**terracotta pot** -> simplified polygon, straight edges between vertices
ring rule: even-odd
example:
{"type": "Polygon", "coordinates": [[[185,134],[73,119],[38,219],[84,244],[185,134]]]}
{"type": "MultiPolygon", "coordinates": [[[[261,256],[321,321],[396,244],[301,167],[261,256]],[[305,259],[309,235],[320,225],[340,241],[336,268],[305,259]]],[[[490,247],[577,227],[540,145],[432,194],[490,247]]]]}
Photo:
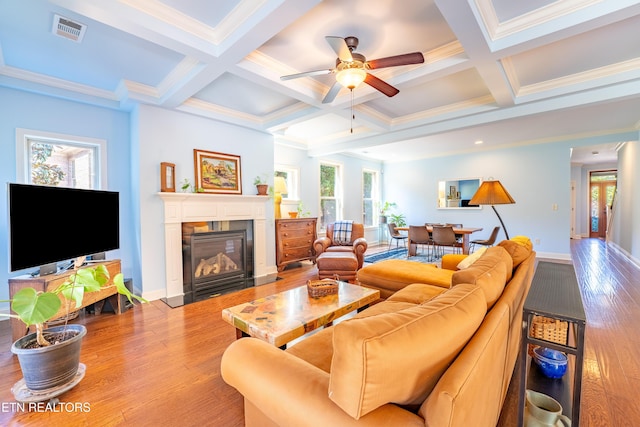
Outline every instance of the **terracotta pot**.
{"type": "Polygon", "coordinates": [[[258,193],[256,194],[261,195],[267,195],[268,189],[268,185],[266,184],[260,184],[256,186],[258,193]]]}
{"type": "Polygon", "coordinates": [[[297,218],[298,214],[298,212],[290,212],[288,213],[290,218],[297,218]]]}

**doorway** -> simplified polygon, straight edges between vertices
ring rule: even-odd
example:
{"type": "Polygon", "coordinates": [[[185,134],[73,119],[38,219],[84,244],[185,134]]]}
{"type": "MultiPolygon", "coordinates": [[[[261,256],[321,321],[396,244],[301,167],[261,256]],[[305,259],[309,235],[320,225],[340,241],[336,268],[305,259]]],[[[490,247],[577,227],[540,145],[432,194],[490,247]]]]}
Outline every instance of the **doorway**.
{"type": "Polygon", "coordinates": [[[615,192],[617,180],[617,170],[608,170],[606,171],[596,171],[590,172],[590,221],[589,228],[591,238],[606,238],[609,216],[610,218],[610,210],[615,192]]]}

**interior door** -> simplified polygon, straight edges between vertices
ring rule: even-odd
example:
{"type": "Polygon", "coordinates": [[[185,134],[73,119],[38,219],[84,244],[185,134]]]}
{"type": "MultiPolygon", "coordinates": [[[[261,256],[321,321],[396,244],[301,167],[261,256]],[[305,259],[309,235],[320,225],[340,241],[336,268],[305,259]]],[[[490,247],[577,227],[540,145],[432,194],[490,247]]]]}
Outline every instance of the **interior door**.
{"type": "Polygon", "coordinates": [[[607,215],[607,206],[611,206],[616,187],[616,180],[598,181],[594,181],[592,178],[590,185],[590,237],[601,238],[606,238],[607,224],[608,220],[607,215]]]}

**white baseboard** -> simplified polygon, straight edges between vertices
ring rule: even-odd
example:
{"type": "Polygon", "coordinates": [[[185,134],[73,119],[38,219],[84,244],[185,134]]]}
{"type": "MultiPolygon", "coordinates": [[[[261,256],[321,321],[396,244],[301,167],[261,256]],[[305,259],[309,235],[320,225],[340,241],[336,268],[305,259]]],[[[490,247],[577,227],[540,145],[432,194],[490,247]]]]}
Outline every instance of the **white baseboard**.
{"type": "Polygon", "coordinates": [[[554,260],[566,262],[571,262],[572,260],[571,254],[567,253],[540,252],[536,251],[536,257],[537,259],[548,260],[554,260]]]}
{"type": "Polygon", "coordinates": [[[640,268],[640,259],[636,258],[630,253],[615,243],[613,242],[608,242],[608,246],[621,253],[625,256],[630,259],[630,261],[640,268]]]}

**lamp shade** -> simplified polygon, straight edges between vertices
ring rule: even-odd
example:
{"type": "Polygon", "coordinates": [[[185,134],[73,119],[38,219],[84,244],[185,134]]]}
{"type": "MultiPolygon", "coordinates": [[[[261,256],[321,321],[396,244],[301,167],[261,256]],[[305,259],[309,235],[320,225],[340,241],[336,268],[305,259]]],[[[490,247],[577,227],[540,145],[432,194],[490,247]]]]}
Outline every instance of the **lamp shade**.
{"type": "Polygon", "coordinates": [[[287,194],[288,192],[287,186],[285,178],[280,176],[276,176],[274,179],[274,193],[276,193],[287,194]]]}
{"type": "Polygon", "coordinates": [[[336,75],[336,79],[340,84],[346,88],[350,89],[354,89],[364,81],[366,77],[366,71],[360,68],[346,68],[339,71],[336,75]]]}
{"type": "Polygon", "coordinates": [[[482,182],[481,186],[478,189],[469,202],[470,205],[487,205],[510,204],[514,204],[515,200],[511,196],[498,180],[488,180],[482,182]]]}

